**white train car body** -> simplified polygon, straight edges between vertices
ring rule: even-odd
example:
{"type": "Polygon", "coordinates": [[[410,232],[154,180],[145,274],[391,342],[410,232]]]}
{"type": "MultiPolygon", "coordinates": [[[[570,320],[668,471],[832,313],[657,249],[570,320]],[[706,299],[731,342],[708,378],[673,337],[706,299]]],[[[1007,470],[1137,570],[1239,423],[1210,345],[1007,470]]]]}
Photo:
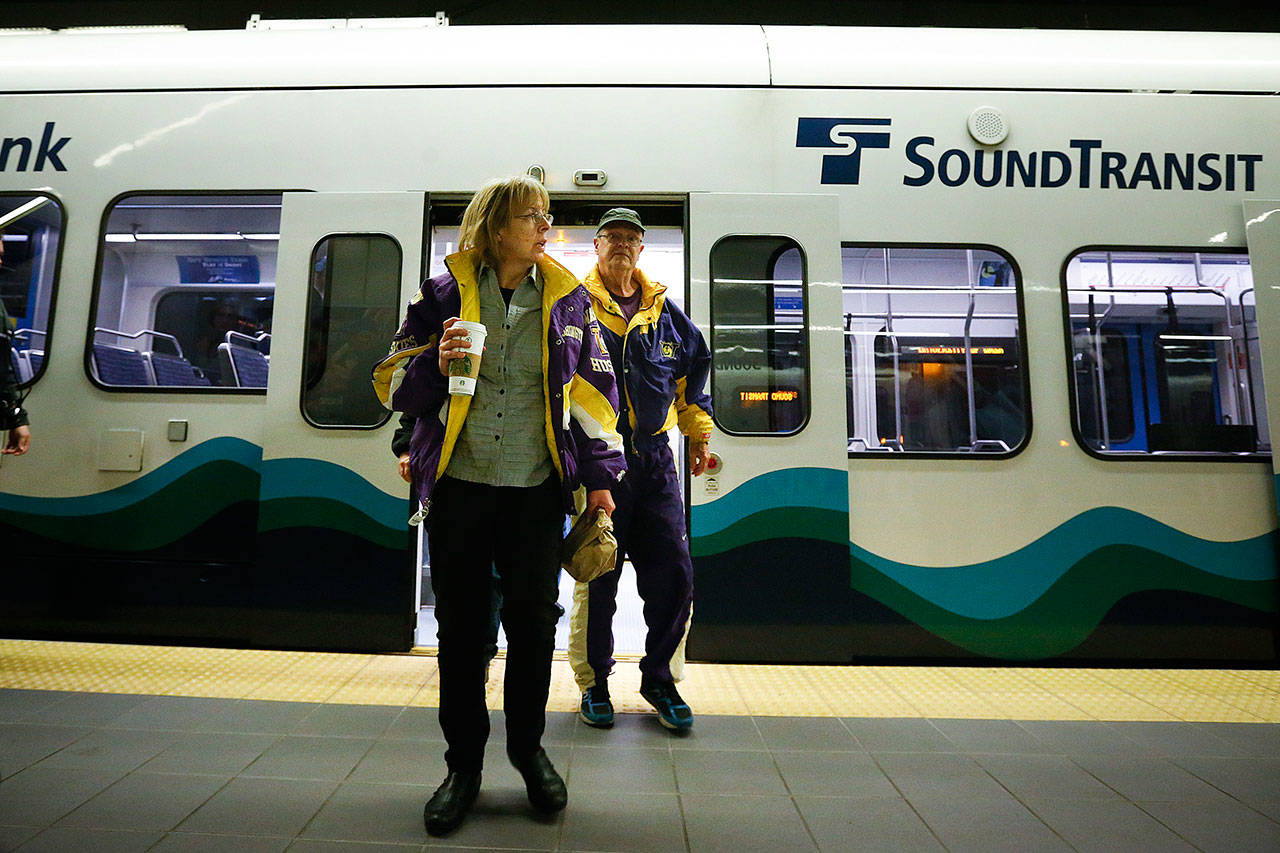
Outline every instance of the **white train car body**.
{"type": "Polygon", "coordinates": [[[459,204],[486,179],[541,166],[560,221],[560,254],[582,270],[594,220],[605,207],[626,202],[657,223],[645,250],[713,345],[718,467],[688,486],[697,600],[690,657],[725,660],[845,661],[870,658],[1275,660],[1277,629],[1277,480],[1269,457],[1280,386],[1279,216],[1268,218],[1280,193],[1280,36],[725,27],[388,28],[0,36],[0,216],[36,199],[50,202],[6,230],[9,251],[27,253],[26,333],[14,356],[30,369],[34,450],[0,468],[0,520],[7,546],[0,623],[10,634],[175,639],[296,647],[404,649],[412,642],[414,576],[404,524],[408,495],[387,452],[394,421],[367,409],[369,348],[383,346],[420,279],[448,250],[459,204]],[[195,328],[233,302],[233,336],[210,341],[195,328]],[[150,372],[109,377],[115,359],[144,362],[150,372]],[[157,363],[193,371],[192,385],[163,380],[157,363]]]}

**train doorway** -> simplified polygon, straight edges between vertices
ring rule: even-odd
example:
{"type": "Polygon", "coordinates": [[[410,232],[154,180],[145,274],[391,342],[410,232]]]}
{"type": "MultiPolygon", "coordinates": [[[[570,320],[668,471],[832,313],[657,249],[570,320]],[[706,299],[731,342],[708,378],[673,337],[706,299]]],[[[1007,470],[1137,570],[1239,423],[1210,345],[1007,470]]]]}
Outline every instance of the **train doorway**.
{"type": "Polygon", "coordinates": [[[689,638],[689,658],[703,660],[771,660],[848,661],[851,647],[847,625],[851,604],[845,393],[842,373],[821,366],[842,364],[843,330],[828,320],[841,314],[841,269],[838,204],[835,196],[797,195],[693,194],[689,197],[691,316],[709,337],[713,358],[711,385],[717,430],[712,441],[715,467],[691,486],[691,544],[695,574],[695,614],[689,638]]]}
{"type": "Polygon", "coordinates": [[[256,359],[270,361],[262,446],[257,572],[252,588],[256,606],[278,642],[295,647],[353,648],[400,651],[410,648],[416,615],[408,605],[414,580],[405,570],[407,491],[389,451],[393,416],[380,406],[369,385],[369,367],[386,352],[386,340],[420,281],[425,195],[420,192],[377,192],[369,193],[284,193],[282,209],[274,325],[269,353],[232,351],[231,363],[246,371],[256,359]]]}
{"type": "MultiPolygon", "coordinates": [[[[1246,200],[1243,205],[1249,256],[1252,272],[1258,342],[1261,352],[1270,436],[1280,435],[1280,200],[1246,200]]],[[[1272,449],[1272,465],[1276,474],[1274,495],[1280,502],[1280,459],[1272,449]]],[[[1243,320],[1246,295],[1242,293],[1240,306],[1243,320]]]]}

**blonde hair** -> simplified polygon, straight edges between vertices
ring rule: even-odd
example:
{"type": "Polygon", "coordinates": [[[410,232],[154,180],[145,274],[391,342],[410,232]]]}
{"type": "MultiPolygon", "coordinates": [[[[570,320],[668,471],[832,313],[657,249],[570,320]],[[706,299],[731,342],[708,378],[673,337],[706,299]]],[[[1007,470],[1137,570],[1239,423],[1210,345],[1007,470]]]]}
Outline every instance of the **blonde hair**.
{"type": "Polygon", "coordinates": [[[488,181],[473,197],[464,212],[460,229],[460,249],[478,249],[485,263],[496,265],[498,258],[496,248],[499,242],[498,233],[521,208],[534,207],[546,211],[549,206],[549,195],[541,183],[526,175],[488,181]]]}

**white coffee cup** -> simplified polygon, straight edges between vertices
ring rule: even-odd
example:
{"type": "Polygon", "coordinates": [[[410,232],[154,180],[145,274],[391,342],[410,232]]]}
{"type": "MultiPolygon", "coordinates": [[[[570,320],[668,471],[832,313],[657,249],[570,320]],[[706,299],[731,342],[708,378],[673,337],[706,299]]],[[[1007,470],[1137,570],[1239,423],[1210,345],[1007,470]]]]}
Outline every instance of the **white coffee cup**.
{"type": "Polygon", "coordinates": [[[451,327],[465,329],[468,335],[463,339],[468,344],[459,351],[466,354],[461,358],[449,360],[448,392],[453,395],[474,396],[487,329],[482,323],[459,320],[451,327]]]}

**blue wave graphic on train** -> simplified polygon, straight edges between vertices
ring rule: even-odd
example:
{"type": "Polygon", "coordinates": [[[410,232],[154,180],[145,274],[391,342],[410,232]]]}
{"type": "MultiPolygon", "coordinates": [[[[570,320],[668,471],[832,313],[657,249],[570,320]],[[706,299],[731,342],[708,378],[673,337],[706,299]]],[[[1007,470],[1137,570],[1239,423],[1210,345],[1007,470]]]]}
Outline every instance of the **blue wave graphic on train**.
{"type": "Polygon", "coordinates": [[[97,515],[129,507],[169,486],[203,465],[213,462],[232,462],[259,474],[262,482],[260,501],[303,498],[334,500],[347,505],[387,527],[398,528],[403,526],[408,513],[407,504],[403,498],[387,494],[353,471],[331,462],[306,458],[285,458],[262,461],[262,448],[245,440],[232,437],[219,437],[203,442],[137,479],[111,490],[76,497],[37,497],[0,493],[0,510],[63,517],[97,515]]]}
{"type": "MultiPolygon", "coordinates": [[[[1179,561],[1205,573],[1232,580],[1263,581],[1276,580],[1280,533],[1274,530],[1246,540],[1219,542],[1198,538],[1135,511],[1117,507],[1096,507],[1077,515],[1018,550],[996,559],[960,566],[919,566],[888,560],[850,542],[851,555],[918,596],[957,615],[977,619],[999,619],[1019,613],[1036,601],[1082,559],[1106,546],[1123,545],[1144,548],[1179,561]]],[[[847,473],[831,469],[788,469],[756,477],[711,504],[692,508],[696,536],[708,536],[756,513],[780,507],[801,507],[846,512],[847,473]]],[[[1280,475],[1276,476],[1276,489],[1280,496],[1280,475]]]]}

